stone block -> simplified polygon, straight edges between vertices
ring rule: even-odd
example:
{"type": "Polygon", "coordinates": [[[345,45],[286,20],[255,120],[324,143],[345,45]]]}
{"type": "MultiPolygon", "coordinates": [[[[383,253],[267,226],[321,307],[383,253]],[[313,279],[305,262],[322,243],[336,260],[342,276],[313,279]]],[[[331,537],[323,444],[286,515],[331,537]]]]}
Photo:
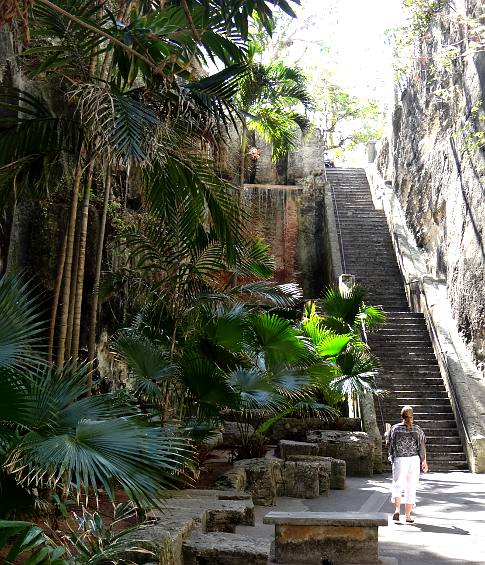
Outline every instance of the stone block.
{"type": "Polygon", "coordinates": [[[286,461],[282,467],[283,489],[283,496],[298,498],[317,498],[319,495],[319,470],[317,465],[303,461],[286,461]]]}
{"type": "Polygon", "coordinates": [[[271,543],[269,539],[263,538],[255,538],[234,534],[212,533],[210,534],[200,534],[192,536],[183,544],[183,553],[184,565],[267,565],[269,556],[271,543]]]}
{"type": "Polygon", "coordinates": [[[307,456],[298,455],[294,456],[290,456],[289,461],[303,462],[314,465],[317,469],[319,481],[319,496],[327,495],[331,487],[331,483],[332,467],[330,458],[321,458],[317,456],[307,456]]]}
{"type": "Polygon", "coordinates": [[[246,473],[246,491],[251,494],[254,504],[265,506],[271,506],[273,503],[282,482],[281,469],[281,459],[257,458],[238,461],[234,463],[235,468],[240,467],[244,468],[246,473]]]}
{"type": "Polygon", "coordinates": [[[341,459],[346,462],[346,473],[350,476],[373,476],[373,463],[374,441],[366,432],[350,432],[319,430],[306,433],[308,442],[314,443],[318,444],[318,455],[341,459]]]}
{"type": "Polygon", "coordinates": [[[233,500],[218,500],[213,508],[207,508],[205,527],[205,532],[225,532],[234,533],[237,525],[241,525],[254,526],[255,522],[254,511],[254,503],[250,500],[241,501],[233,500]]]}
{"type": "Polygon", "coordinates": [[[264,517],[263,522],[269,524],[275,524],[275,544],[274,553],[276,563],[319,565],[327,560],[335,565],[346,564],[373,564],[378,563],[378,526],[387,525],[387,515],[381,513],[367,514],[356,512],[330,512],[326,513],[314,512],[271,512],[264,517]]]}
{"type": "Polygon", "coordinates": [[[235,467],[225,473],[220,477],[218,479],[214,485],[215,489],[220,490],[233,489],[238,492],[246,490],[247,479],[246,475],[246,471],[244,467],[235,467]]]}
{"type": "Polygon", "coordinates": [[[280,457],[285,460],[291,455],[318,455],[319,446],[318,443],[314,443],[302,442],[287,440],[280,440],[279,445],[279,449],[280,457]]]}
{"type": "Polygon", "coordinates": [[[289,457],[289,461],[298,461],[300,460],[312,462],[316,462],[327,470],[330,465],[330,489],[342,490],[345,489],[346,475],[346,461],[329,457],[317,456],[306,456],[294,455],[289,457]]]}

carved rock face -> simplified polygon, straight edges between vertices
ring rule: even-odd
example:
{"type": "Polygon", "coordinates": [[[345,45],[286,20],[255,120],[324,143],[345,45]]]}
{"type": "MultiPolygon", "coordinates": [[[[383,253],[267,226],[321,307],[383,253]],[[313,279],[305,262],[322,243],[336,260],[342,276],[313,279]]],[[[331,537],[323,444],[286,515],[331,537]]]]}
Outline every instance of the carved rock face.
{"type": "MultiPolygon", "coordinates": [[[[432,275],[446,280],[455,320],[480,368],[485,359],[485,288],[482,283],[485,273],[485,243],[484,239],[485,207],[483,188],[485,169],[485,155],[483,146],[485,81],[485,54],[477,53],[472,57],[457,57],[448,65],[437,65],[436,59],[442,46],[462,42],[464,30],[458,23],[456,14],[445,8],[436,18],[421,57],[416,62],[399,105],[394,109],[392,138],[385,143],[377,159],[378,167],[385,178],[390,179],[406,214],[407,221],[418,243],[427,253],[429,270],[432,275]]],[[[481,2],[472,0],[468,5],[467,17],[478,17],[481,2]]]]}

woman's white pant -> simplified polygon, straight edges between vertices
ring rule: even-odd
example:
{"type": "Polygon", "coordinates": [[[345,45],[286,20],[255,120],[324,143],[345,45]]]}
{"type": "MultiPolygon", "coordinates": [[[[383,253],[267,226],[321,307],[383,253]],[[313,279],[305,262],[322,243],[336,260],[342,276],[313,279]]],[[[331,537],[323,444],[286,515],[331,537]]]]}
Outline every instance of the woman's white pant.
{"type": "Polygon", "coordinates": [[[419,480],[420,468],[420,457],[417,455],[409,457],[396,457],[393,462],[392,467],[392,503],[397,498],[402,498],[402,502],[406,504],[415,504],[416,496],[416,491],[419,480]]]}

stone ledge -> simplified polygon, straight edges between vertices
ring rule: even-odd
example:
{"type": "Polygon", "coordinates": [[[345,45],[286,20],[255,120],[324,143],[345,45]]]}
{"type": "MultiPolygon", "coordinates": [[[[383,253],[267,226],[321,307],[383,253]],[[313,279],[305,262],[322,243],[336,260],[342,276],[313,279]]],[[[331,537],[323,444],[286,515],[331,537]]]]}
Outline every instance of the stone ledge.
{"type": "Polygon", "coordinates": [[[384,513],[337,512],[270,512],[263,517],[263,524],[314,526],[344,526],[351,527],[388,526],[388,516],[384,513]]]}
{"type": "Polygon", "coordinates": [[[213,565],[267,565],[270,552],[271,543],[269,539],[263,538],[256,538],[235,534],[212,533],[208,534],[196,534],[184,542],[183,547],[183,553],[184,565],[204,565],[208,564],[213,565]]]}

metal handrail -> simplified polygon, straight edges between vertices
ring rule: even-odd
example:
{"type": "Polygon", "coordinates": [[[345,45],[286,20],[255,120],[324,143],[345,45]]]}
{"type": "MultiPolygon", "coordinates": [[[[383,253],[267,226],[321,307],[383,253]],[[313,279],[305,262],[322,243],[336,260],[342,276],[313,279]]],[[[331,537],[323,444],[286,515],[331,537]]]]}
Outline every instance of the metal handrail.
{"type": "Polygon", "coordinates": [[[467,444],[471,445],[471,441],[466,427],[463,415],[452,378],[451,377],[448,365],[447,357],[441,346],[440,340],[430,314],[430,309],[426,295],[422,287],[419,290],[424,299],[427,314],[426,318],[428,327],[433,335],[432,343],[436,344],[440,356],[442,361],[442,365],[447,376],[446,380],[448,385],[449,392],[453,399],[457,415],[460,421],[462,430],[463,430],[467,444]]]}
{"type": "Polygon", "coordinates": [[[348,272],[347,271],[346,265],[344,248],[342,238],[342,232],[341,228],[339,212],[337,203],[335,195],[335,191],[333,185],[330,180],[330,187],[332,196],[332,200],[334,208],[337,225],[337,229],[340,249],[343,269],[344,273],[348,272]]]}

